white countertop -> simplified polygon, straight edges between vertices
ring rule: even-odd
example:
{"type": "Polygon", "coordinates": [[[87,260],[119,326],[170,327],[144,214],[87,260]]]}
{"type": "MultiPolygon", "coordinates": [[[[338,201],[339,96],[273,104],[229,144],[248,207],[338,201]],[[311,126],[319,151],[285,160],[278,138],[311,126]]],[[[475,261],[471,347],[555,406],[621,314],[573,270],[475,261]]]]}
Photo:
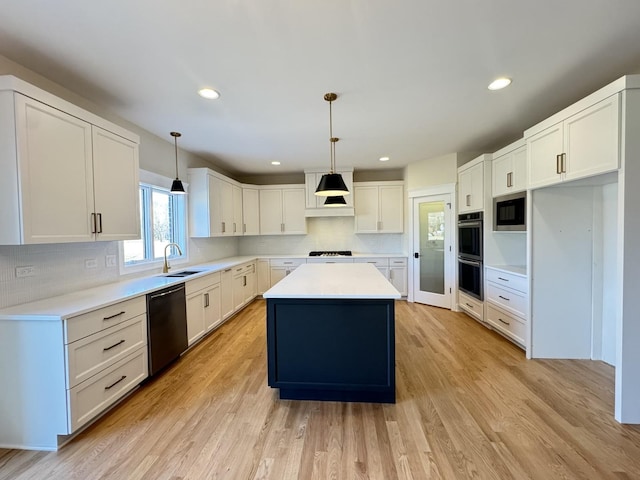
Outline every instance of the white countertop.
{"type": "Polygon", "coordinates": [[[402,296],[393,286],[378,270],[374,265],[365,263],[338,263],[334,264],[303,264],[263,294],[263,298],[273,298],[340,299],[398,299],[402,296]]]}
{"type": "MultiPolygon", "coordinates": [[[[0,321],[17,320],[52,321],[59,321],[158,290],[168,286],[184,283],[211,273],[224,270],[246,262],[259,259],[282,258],[331,258],[329,257],[312,257],[302,254],[294,255],[260,255],[231,257],[201,264],[181,267],[170,272],[179,272],[183,270],[201,270],[201,273],[196,274],[185,277],[167,277],[163,274],[155,274],[139,278],[124,280],[67,294],[35,301],[0,309],[0,321]]],[[[354,253],[353,257],[377,258],[382,257],[407,257],[403,254],[360,254],[354,253]]],[[[382,280],[387,281],[380,273],[382,280]]],[[[357,297],[361,298],[376,298],[374,297],[357,297]]],[[[375,266],[369,265],[375,271],[375,266]]]]}
{"type": "Polygon", "coordinates": [[[490,269],[502,271],[518,275],[523,277],[527,277],[527,270],[526,266],[522,265],[484,265],[490,269]]]}

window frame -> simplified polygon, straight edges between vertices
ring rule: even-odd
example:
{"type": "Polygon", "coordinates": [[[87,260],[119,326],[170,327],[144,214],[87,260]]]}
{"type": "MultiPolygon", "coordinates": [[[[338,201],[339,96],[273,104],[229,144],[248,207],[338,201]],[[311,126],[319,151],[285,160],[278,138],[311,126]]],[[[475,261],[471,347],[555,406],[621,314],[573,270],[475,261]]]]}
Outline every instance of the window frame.
{"type": "MultiPolygon", "coordinates": [[[[188,213],[188,195],[182,195],[170,194],[171,179],[151,172],[140,170],[139,192],[141,192],[141,202],[140,207],[147,232],[152,232],[153,205],[152,194],[154,190],[171,195],[172,208],[174,212],[181,212],[182,221],[173,222],[173,236],[182,239],[185,247],[181,246],[183,256],[178,256],[175,248],[171,249],[168,256],[172,266],[186,265],[189,261],[188,213]],[[146,202],[148,209],[143,209],[146,202]]],[[[119,269],[121,275],[137,273],[161,268],[165,257],[155,258],[146,258],[142,260],[125,264],[124,253],[124,241],[120,241],[118,246],[119,250],[119,269]]],[[[143,238],[144,231],[141,231],[141,237],[144,242],[145,252],[153,252],[153,235],[148,235],[147,238],[143,238]]],[[[184,183],[186,192],[188,185],[184,183]]],[[[178,220],[180,220],[180,213],[178,213],[178,220]]]]}

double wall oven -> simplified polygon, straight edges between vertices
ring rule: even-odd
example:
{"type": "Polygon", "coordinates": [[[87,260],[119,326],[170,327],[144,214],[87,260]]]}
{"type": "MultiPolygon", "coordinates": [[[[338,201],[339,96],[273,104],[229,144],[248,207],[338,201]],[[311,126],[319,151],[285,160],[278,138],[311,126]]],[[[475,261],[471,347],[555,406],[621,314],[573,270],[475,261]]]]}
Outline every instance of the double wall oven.
{"type": "Polygon", "coordinates": [[[472,212],[458,215],[458,284],[459,290],[480,300],[483,300],[483,273],[483,216],[482,212],[472,212]]]}

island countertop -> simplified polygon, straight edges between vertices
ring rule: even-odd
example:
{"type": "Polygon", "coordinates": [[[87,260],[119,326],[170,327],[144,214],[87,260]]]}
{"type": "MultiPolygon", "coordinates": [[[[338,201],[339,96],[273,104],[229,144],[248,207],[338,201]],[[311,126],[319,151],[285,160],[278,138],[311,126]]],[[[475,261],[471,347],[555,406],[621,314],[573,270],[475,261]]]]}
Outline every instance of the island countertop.
{"type": "Polygon", "coordinates": [[[336,299],[400,299],[401,295],[395,288],[378,270],[374,265],[362,263],[337,263],[335,264],[303,264],[263,294],[263,298],[336,299]]]}

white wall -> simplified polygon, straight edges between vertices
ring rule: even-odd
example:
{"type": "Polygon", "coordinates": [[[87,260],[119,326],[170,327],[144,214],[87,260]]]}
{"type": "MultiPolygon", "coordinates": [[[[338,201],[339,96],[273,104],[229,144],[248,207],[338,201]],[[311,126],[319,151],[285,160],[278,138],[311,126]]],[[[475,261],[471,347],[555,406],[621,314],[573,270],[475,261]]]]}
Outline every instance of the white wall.
{"type": "Polygon", "coordinates": [[[438,157],[424,160],[410,164],[406,167],[405,174],[406,187],[407,191],[422,188],[441,185],[456,183],[457,179],[458,153],[454,153],[438,157]]]}

